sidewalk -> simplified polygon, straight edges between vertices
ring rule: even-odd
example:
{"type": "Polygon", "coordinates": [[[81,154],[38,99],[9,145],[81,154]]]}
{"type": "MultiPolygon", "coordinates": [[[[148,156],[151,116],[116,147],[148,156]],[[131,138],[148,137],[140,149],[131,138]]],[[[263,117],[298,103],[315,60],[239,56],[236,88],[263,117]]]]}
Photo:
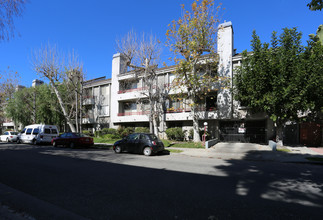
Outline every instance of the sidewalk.
{"type": "Polygon", "coordinates": [[[177,148],[170,147],[165,149],[175,149],[183,151],[179,154],[188,156],[220,159],[229,160],[245,160],[268,161],[284,162],[305,163],[323,163],[310,161],[306,158],[310,157],[314,157],[323,158],[323,148],[292,147],[284,147],[291,152],[273,151],[268,145],[264,145],[247,143],[219,143],[208,149],[177,148]]]}

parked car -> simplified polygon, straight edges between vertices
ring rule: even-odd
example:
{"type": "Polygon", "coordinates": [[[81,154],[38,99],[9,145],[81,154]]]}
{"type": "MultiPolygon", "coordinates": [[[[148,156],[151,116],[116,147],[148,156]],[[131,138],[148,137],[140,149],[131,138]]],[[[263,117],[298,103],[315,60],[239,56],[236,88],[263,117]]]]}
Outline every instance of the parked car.
{"type": "Polygon", "coordinates": [[[17,141],[17,138],[18,132],[11,131],[7,131],[3,133],[4,134],[0,136],[0,140],[4,142],[13,142],[17,141]]]}
{"type": "Polygon", "coordinates": [[[56,147],[60,145],[66,146],[71,148],[80,147],[88,147],[94,145],[93,138],[89,136],[82,133],[71,132],[67,132],[65,133],[64,133],[55,138],[53,138],[51,142],[54,147],[56,147]]]}
{"type": "Polygon", "coordinates": [[[114,143],[113,148],[115,152],[116,153],[120,153],[124,151],[143,154],[147,156],[160,152],[164,150],[164,146],[163,142],[159,140],[156,136],[156,135],[148,133],[133,133],[114,143]]]}
{"type": "Polygon", "coordinates": [[[33,125],[29,125],[24,128],[18,135],[17,139],[17,143],[29,143],[33,144],[50,143],[52,139],[57,137],[59,133],[57,127],[54,125],[34,124],[33,125]]]}

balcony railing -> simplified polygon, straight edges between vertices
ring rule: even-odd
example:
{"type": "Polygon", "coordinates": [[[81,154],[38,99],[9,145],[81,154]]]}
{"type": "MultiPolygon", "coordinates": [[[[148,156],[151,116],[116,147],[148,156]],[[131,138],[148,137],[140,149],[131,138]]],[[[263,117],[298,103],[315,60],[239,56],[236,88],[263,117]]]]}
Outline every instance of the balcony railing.
{"type": "MultiPolygon", "coordinates": [[[[148,90],[148,87],[138,87],[140,88],[128,89],[124,90],[120,90],[119,89],[118,94],[128,93],[130,92],[143,91],[148,90]]],[[[171,86],[171,84],[164,84],[164,88],[171,86]]],[[[155,86],[154,84],[153,89],[156,89],[156,85],[155,86]]]]}
{"type": "MultiPolygon", "coordinates": [[[[166,110],[166,113],[177,113],[190,112],[192,111],[191,108],[175,109],[170,108],[166,110]]],[[[206,111],[210,112],[218,110],[214,107],[208,108],[203,107],[199,107],[198,109],[197,107],[197,111],[206,111]]]]}
{"type": "Polygon", "coordinates": [[[95,102],[95,97],[93,96],[84,96],[82,97],[83,99],[83,105],[93,105],[95,102]]]}
{"type": "Polygon", "coordinates": [[[118,113],[118,116],[126,116],[141,115],[145,115],[150,114],[150,111],[138,111],[136,112],[130,112],[118,113]]]}
{"type": "MultiPolygon", "coordinates": [[[[142,115],[146,115],[150,114],[150,111],[137,111],[135,112],[130,112],[118,113],[118,116],[125,116],[142,115]]],[[[166,113],[180,113],[191,112],[191,108],[175,109],[174,109],[171,108],[166,110],[166,113]]],[[[218,110],[214,107],[208,108],[206,109],[205,107],[201,107],[196,110],[198,111],[203,111],[212,112],[218,110]]]]}

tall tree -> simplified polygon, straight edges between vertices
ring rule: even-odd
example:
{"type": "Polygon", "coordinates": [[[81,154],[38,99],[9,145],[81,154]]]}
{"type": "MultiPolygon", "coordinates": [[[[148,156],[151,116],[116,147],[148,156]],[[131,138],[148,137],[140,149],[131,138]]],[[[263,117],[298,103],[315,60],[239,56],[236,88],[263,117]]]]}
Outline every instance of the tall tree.
{"type": "Polygon", "coordinates": [[[0,41],[7,40],[14,36],[14,20],[13,22],[14,17],[18,17],[22,14],[26,0],[1,0],[0,3],[0,41]]]}
{"type": "Polygon", "coordinates": [[[0,124],[2,124],[6,118],[5,113],[5,108],[7,104],[8,100],[9,100],[12,98],[15,91],[15,89],[18,84],[19,79],[19,75],[18,73],[13,71],[8,67],[6,70],[2,71],[0,71],[0,124]]]}
{"type": "Polygon", "coordinates": [[[44,84],[39,86],[27,88],[18,89],[13,95],[13,97],[9,99],[5,109],[6,115],[12,119],[16,125],[22,124],[23,126],[34,123],[53,124],[60,126],[64,125],[64,118],[59,107],[56,97],[52,95],[53,92],[51,88],[48,84],[44,84]]]}
{"type": "MultiPolygon", "coordinates": [[[[305,61],[304,58],[304,48],[301,44],[301,40],[302,34],[295,28],[290,29],[285,28],[278,39],[276,32],[272,33],[271,48],[269,43],[261,43],[259,36],[254,31],[252,37],[251,46],[253,50],[251,54],[244,51],[243,54],[242,65],[238,68],[235,80],[235,98],[240,101],[242,105],[251,107],[252,111],[259,111],[266,112],[275,123],[277,132],[276,139],[282,145],[283,131],[283,126],[287,120],[298,120],[301,113],[305,113],[309,110],[315,110],[318,106],[308,99],[310,88],[314,89],[315,85],[320,87],[316,77],[322,76],[321,67],[321,63],[314,59],[305,61]],[[318,76],[314,76],[309,70],[313,67],[305,67],[304,63],[311,62],[316,71],[318,76]]],[[[317,53],[316,57],[321,56],[317,53]]]]}
{"type": "Polygon", "coordinates": [[[218,55],[217,57],[216,48],[217,30],[219,22],[218,17],[220,6],[215,7],[213,0],[204,0],[202,1],[194,1],[191,6],[191,10],[185,10],[185,6],[182,4],[182,17],[177,20],[172,21],[166,33],[167,39],[167,44],[174,55],[173,59],[177,66],[175,71],[176,77],[174,85],[178,92],[178,94],[187,100],[190,100],[191,110],[193,119],[194,141],[196,142],[200,141],[199,128],[199,106],[205,99],[205,95],[213,90],[218,90],[216,84],[220,82],[221,80],[217,73],[218,55]]]}
{"type": "Polygon", "coordinates": [[[323,0],[311,0],[311,2],[306,5],[308,6],[310,10],[314,11],[319,10],[321,11],[323,7],[323,0]]]}
{"type": "Polygon", "coordinates": [[[142,80],[144,89],[140,91],[144,98],[138,98],[137,103],[143,105],[148,99],[149,107],[150,105],[149,118],[150,132],[158,135],[159,119],[161,118],[162,110],[161,106],[162,100],[161,90],[162,88],[159,84],[157,75],[156,70],[158,66],[157,65],[161,51],[158,40],[152,35],[148,35],[142,34],[141,39],[137,39],[137,35],[134,31],[130,31],[126,36],[117,42],[117,51],[123,55],[126,59],[128,68],[134,72],[136,78],[142,80]]]}
{"type": "Polygon", "coordinates": [[[75,83],[75,80],[83,82],[83,68],[76,55],[72,53],[66,56],[59,52],[56,46],[52,46],[48,44],[48,45],[34,51],[32,59],[33,68],[40,76],[47,79],[54,92],[56,96],[62,112],[72,132],[77,132],[73,121],[73,117],[75,120],[76,112],[76,108],[75,93],[80,93],[80,87],[78,87],[79,83],[75,83]],[[65,86],[65,94],[69,94],[69,96],[62,97],[62,91],[59,89],[62,85],[65,86]],[[66,101],[67,97],[72,99],[66,101]]]}

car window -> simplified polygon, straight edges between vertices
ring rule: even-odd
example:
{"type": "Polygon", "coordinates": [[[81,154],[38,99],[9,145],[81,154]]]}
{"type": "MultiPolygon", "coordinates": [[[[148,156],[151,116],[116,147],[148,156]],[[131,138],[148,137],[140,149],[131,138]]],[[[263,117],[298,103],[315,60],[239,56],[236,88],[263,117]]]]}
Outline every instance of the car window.
{"type": "Polygon", "coordinates": [[[72,133],[68,133],[67,132],[66,137],[70,138],[68,137],[72,137],[72,133]]]}
{"type": "Polygon", "coordinates": [[[141,137],[142,140],[148,140],[149,142],[149,136],[145,134],[142,134],[141,137]]]}
{"type": "Polygon", "coordinates": [[[17,132],[11,132],[11,135],[17,135],[19,133],[17,132]]]}
{"type": "Polygon", "coordinates": [[[66,133],[62,133],[64,134],[59,135],[59,137],[64,138],[66,137],[66,133]]]}
{"type": "Polygon", "coordinates": [[[33,131],[33,134],[36,135],[39,133],[39,128],[35,128],[33,131]]]}
{"type": "Polygon", "coordinates": [[[5,132],[4,135],[8,135],[8,132],[5,132]]]}
{"type": "Polygon", "coordinates": [[[32,128],[28,128],[26,132],[27,135],[30,135],[31,134],[33,129],[32,128]]]}
{"type": "Polygon", "coordinates": [[[58,131],[55,129],[51,129],[51,133],[54,134],[58,134],[58,131]]]}
{"type": "Polygon", "coordinates": [[[158,140],[157,136],[154,134],[148,134],[148,136],[149,136],[151,140],[158,140]]]}
{"type": "Polygon", "coordinates": [[[49,128],[45,128],[44,131],[45,134],[50,134],[50,129],[49,128]]]}
{"type": "Polygon", "coordinates": [[[132,134],[128,136],[127,139],[128,140],[135,140],[139,138],[139,134],[132,134]]]}
{"type": "Polygon", "coordinates": [[[20,133],[25,133],[26,129],[25,127],[20,133]]]}

